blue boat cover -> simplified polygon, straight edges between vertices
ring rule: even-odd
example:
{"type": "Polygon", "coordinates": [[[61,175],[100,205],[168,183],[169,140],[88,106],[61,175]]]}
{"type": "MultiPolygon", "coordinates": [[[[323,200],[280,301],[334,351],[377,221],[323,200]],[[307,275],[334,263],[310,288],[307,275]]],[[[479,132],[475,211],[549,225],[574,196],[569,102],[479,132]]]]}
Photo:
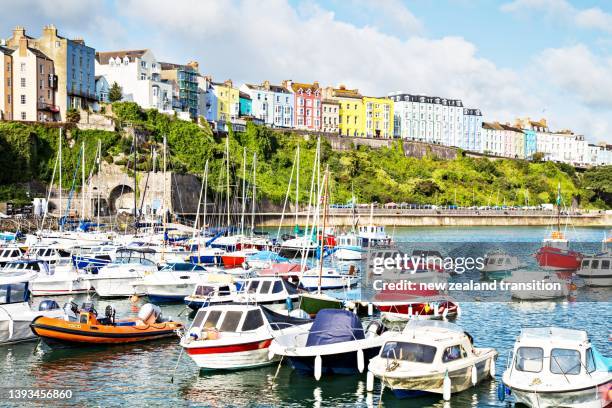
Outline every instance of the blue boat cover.
{"type": "Polygon", "coordinates": [[[606,357],[601,354],[595,347],[592,347],[593,356],[595,361],[596,370],[599,371],[606,372],[611,372],[612,370],[612,358],[606,357]]]}
{"type": "Polygon", "coordinates": [[[337,309],[322,309],[317,314],[308,335],[306,346],[312,346],[332,344],[356,340],[360,340],[365,338],[362,324],[359,318],[353,313],[349,311],[337,309]]]}

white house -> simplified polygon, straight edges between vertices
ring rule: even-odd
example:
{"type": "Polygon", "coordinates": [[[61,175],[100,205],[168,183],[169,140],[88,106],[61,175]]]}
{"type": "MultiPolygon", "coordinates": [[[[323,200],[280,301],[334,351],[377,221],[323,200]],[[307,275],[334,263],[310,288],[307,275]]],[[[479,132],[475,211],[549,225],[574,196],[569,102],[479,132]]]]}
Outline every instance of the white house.
{"type": "Polygon", "coordinates": [[[145,49],[141,50],[131,50],[100,52],[96,53],[95,70],[97,76],[104,76],[110,87],[116,82],[121,86],[123,94],[122,100],[135,102],[145,109],[153,108],[166,113],[172,112],[172,85],[168,82],[161,79],[161,67],[150,50],[145,49]]]}
{"type": "Polygon", "coordinates": [[[243,84],[239,89],[250,96],[252,105],[251,111],[253,116],[264,121],[267,126],[291,128],[294,127],[294,97],[290,90],[283,86],[269,84],[271,83],[266,80],[261,85],[253,84],[243,84]]]}

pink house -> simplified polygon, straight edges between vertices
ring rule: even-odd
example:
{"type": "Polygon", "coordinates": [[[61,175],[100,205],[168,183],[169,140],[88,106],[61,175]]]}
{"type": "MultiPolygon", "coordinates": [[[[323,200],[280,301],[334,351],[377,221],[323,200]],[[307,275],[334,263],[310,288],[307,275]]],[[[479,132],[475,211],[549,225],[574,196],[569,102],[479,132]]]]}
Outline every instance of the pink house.
{"type": "Polygon", "coordinates": [[[294,126],[299,129],[317,131],[321,130],[322,124],[322,90],[316,80],[313,84],[301,83],[295,83],[290,80],[283,81],[283,86],[287,88],[293,92],[295,100],[294,119],[294,126]]]}

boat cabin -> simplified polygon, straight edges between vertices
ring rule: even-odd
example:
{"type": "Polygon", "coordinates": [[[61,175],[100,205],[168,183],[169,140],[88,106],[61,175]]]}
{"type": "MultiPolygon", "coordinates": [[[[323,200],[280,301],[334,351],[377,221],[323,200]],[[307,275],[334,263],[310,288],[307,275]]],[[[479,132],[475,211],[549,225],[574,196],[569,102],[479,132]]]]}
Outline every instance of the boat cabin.
{"type": "Polygon", "coordinates": [[[0,265],[4,265],[6,262],[19,259],[19,258],[23,257],[24,253],[20,247],[14,246],[8,246],[6,247],[0,247],[0,265]]]}
{"type": "Polygon", "coordinates": [[[50,264],[68,263],[71,261],[71,257],[70,253],[62,249],[51,246],[37,246],[29,248],[28,255],[30,258],[44,261],[50,264]]]}
{"type": "Polygon", "coordinates": [[[454,324],[441,321],[411,320],[400,335],[385,343],[380,352],[379,357],[387,359],[389,364],[393,361],[395,364],[404,363],[432,364],[438,366],[443,366],[459,360],[474,356],[474,349],[471,336],[458,326],[454,324]]]}
{"type": "Polygon", "coordinates": [[[3,274],[8,271],[30,271],[36,273],[42,273],[52,275],[54,270],[48,263],[38,260],[17,260],[13,261],[7,262],[4,266],[0,271],[3,274]]]}
{"type": "Polygon", "coordinates": [[[37,275],[33,272],[25,270],[20,271],[16,270],[17,271],[5,272],[0,273],[0,305],[14,304],[19,303],[26,303],[30,300],[29,282],[37,275]]]}
{"type": "Polygon", "coordinates": [[[185,262],[172,262],[174,263],[169,263],[164,266],[160,269],[160,272],[198,272],[203,273],[207,270],[202,266],[197,264],[185,262]]]}
{"type": "Polygon", "coordinates": [[[225,305],[221,306],[212,306],[200,309],[194,319],[189,333],[200,332],[199,338],[208,331],[227,332],[237,333],[254,331],[263,327],[266,322],[260,307],[255,306],[233,305],[225,305]]]}
{"type": "Polygon", "coordinates": [[[113,264],[140,264],[150,266],[156,266],[155,257],[156,251],[148,248],[119,248],[116,252],[116,258],[113,264]]]}
{"type": "Polygon", "coordinates": [[[565,250],[569,250],[569,242],[566,238],[562,231],[552,231],[550,238],[545,238],[542,242],[544,247],[550,247],[565,250]]]}
{"type": "Polygon", "coordinates": [[[596,355],[589,341],[587,333],[584,331],[552,327],[543,327],[541,328],[529,328],[523,329],[515,344],[512,358],[507,372],[510,377],[514,376],[526,381],[530,381],[536,377],[547,383],[547,378],[553,381],[567,382],[572,378],[579,380],[580,376],[589,377],[596,369],[596,355]]]}
{"type": "Polygon", "coordinates": [[[242,303],[273,303],[285,301],[288,297],[296,299],[300,296],[298,287],[284,279],[276,277],[259,277],[257,278],[250,278],[245,281],[241,292],[239,293],[236,301],[242,303]]]}

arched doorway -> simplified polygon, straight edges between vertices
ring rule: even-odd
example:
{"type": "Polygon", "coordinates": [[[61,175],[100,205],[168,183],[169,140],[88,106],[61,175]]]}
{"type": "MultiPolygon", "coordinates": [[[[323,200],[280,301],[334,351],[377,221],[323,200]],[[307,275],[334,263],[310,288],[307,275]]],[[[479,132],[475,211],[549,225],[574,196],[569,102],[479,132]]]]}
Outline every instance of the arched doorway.
{"type": "Polygon", "coordinates": [[[133,212],[134,204],[134,195],[133,188],[124,184],[120,184],[122,185],[118,185],[112,189],[109,195],[108,202],[109,210],[111,214],[116,214],[118,209],[131,209],[133,212]]]}

